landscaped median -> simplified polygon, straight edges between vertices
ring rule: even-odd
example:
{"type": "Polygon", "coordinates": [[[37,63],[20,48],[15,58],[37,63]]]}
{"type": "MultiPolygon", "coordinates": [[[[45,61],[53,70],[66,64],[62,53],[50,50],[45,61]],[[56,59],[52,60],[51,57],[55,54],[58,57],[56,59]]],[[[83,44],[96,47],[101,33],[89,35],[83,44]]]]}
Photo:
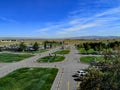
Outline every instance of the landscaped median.
{"type": "Polygon", "coordinates": [[[78,50],[80,54],[98,54],[99,56],[100,52],[101,51],[96,51],[93,49],[92,48],[88,50],[85,50],[85,48],[77,48],[77,50],[78,50]]]}
{"type": "Polygon", "coordinates": [[[66,58],[63,56],[47,56],[43,57],[37,60],[39,62],[59,62],[64,60],[66,58]]]}
{"type": "Polygon", "coordinates": [[[104,61],[104,57],[102,56],[82,56],[81,58],[80,56],[80,61],[84,63],[91,63],[93,61],[100,61],[98,62],[104,61]]]}
{"type": "Polygon", "coordinates": [[[58,70],[59,69],[51,68],[23,68],[12,72],[6,76],[2,78],[0,78],[0,90],[50,90],[50,89],[57,74],[58,70]]]}
{"type": "Polygon", "coordinates": [[[13,62],[20,61],[27,58],[32,57],[34,55],[28,54],[18,54],[4,53],[0,53],[0,62],[13,62]]]}
{"type": "Polygon", "coordinates": [[[27,51],[24,53],[41,53],[49,51],[46,49],[40,49],[42,50],[34,51],[27,51]]]}
{"type": "Polygon", "coordinates": [[[69,54],[70,50],[58,50],[60,51],[56,51],[55,54],[69,54]]]}

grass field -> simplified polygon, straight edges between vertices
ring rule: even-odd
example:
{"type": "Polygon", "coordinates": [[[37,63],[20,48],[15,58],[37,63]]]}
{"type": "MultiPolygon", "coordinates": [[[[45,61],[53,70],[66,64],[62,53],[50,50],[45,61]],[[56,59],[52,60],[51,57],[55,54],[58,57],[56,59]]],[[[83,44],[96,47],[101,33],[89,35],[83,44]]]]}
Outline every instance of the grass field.
{"type": "Polygon", "coordinates": [[[104,61],[104,57],[100,56],[82,56],[80,59],[80,61],[85,63],[89,63],[94,60],[96,59],[96,61],[104,61]]]}
{"type": "Polygon", "coordinates": [[[66,58],[63,56],[55,56],[57,57],[51,56],[46,56],[37,60],[39,61],[37,62],[57,62],[62,61],[66,58]]]}
{"type": "Polygon", "coordinates": [[[40,49],[42,50],[34,51],[26,51],[26,53],[42,53],[47,51],[49,50],[44,49],[40,49]]]}
{"type": "Polygon", "coordinates": [[[67,54],[71,51],[69,50],[59,50],[61,51],[57,51],[54,53],[59,54],[67,54]]]}
{"type": "Polygon", "coordinates": [[[58,71],[58,69],[52,68],[24,68],[14,71],[6,76],[2,78],[0,78],[0,90],[50,90],[50,89],[55,78],[58,71]]]}
{"type": "Polygon", "coordinates": [[[26,58],[33,56],[34,55],[28,54],[16,54],[4,53],[0,53],[0,62],[13,62],[20,61],[26,58]]]}
{"type": "Polygon", "coordinates": [[[81,53],[86,53],[88,52],[84,49],[86,48],[80,48],[77,50],[81,53]]]}
{"type": "MultiPolygon", "coordinates": [[[[101,51],[96,51],[93,49],[92,48],[86,51],[85,48],[78,48],[76,49],[80,52],[78,53],[85,54],[89,54],[102,52],[106,52],[106,49],[102,49],[101,51]]],[[[112,48],[108,48],[107,51],[109,52],[113,52],[113,49],[112,48]]]]}
{"type": "Polygon", "coordinates": [[[43,49],[38,51],[40,53],[48,51],[49,50],[43,49]]]}
{"type": "Polygon", "coordinates": [[[78,48],[78,51],[82,54],[90,54],[96,52],[98,52],[93,49],[90,49],[86,51],[85,48],[78,48]]]}

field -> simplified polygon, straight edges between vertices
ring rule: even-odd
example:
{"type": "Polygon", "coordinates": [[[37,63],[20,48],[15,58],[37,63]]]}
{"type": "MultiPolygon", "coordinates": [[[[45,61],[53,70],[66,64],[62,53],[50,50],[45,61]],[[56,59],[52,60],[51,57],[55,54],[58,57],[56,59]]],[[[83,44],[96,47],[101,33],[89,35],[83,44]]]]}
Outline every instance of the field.
{"type": "Polygon", "coordinates": [[[28,54],[18,54],[4,53],[0,53],[0,62],[14,62],[21,61],[22,60],[30,57],[34,55],[28,54]]]}
{"type": "Polygon", "coordinates": [[[57,57],[53,56],[46,56],[37,60],[39,61],[37,62],[59,62],[64,60],[66,58],[63,56],[55,56],[57,57]]]}
{"type": "Polygon", "coordinates": [[[0,78],[0,90],[50,90],[50,89],[55,78],[58,70],[54,68],[24,68],[14,71],[6,76],[2,78],[0,78]]]}
{"type": "MultiPolygon", "coordinates": [[[[42,50],[34,51],[27,51],[24,53],[41,53],[49,51],[45,49],[40,49],[42,50]]],[[[23,53],[23,52],[22,51],[22,53],[23,53]]]]}
{"type": "Polygon", "coordinates": [[[90,63],[90,62],[95,60],[98,61],[104,61],[104,57],[100,56],[82,56],[80,59],[80,61],[86,63],[90,63]]]}
{"type": "Polygon", "coordinates": [[[69,50],[59,50],[61,51],[57,51],[54,53],[59,54],[67,54],[71,51],[69,50]]]}

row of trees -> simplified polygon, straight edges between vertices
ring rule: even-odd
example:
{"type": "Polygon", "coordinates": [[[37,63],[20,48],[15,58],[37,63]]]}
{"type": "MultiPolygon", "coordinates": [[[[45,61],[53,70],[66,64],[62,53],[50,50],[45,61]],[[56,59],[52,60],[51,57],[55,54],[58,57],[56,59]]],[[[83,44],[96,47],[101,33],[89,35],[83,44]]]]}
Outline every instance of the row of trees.
{"type": "Polygon", "coordinates": [[[28,46],[23,42],[19,43],[21,44],[17,44],[8,46],[0,47],[0,51],[37,51],[39,49],[39,45],[36,41],[32,46],[28,46]]]}
{"type": "MultiPolygon", "coordinates": [[[[44,41],[43,45],[44,49],[50,48],[54,47],[52,46],[58,44],[58,42],[52,41],[44,41]]],[[[21,42],[19,46],[19,49],[23,51],[24,50],[26,49],[26,44],[25,46],[24,42],[21,42]]],[[[32,47],[34,51],[37,51],[39,48],[39,44],[36,42],[35,42],[32,47]]]]}
{"type": "MultiPolygon", "coordinates": [[[[3,50],[12,51],[36,51],[40,48],[39,44],[40,43],[36,42],[33,44],[27,45],[23,42],[19,43],[21,44],[12,45],[8,46],[0,47],[0,51],[5,51],[3,50]]],[[[52,41],[44,41],[43,44],[43,46],[41,46],[42,49],[48,49],[54,47],[58,45],[62,45],[62,42],[52,41]]]]}
{"type": "Polygon", "coordinates": [[[114,48],[120,45],[120,41],[116,41],[112,42],[107,41],[106,43],[102,42],[93,42],[95,43],[92,42],[80,44],[76,45],[77,48],[85,48],[86,51],[92,48],[93,49],[96,51],[102,51],[103,49],[110,48],[114,48]]]}
{"type": "MultiPolygon", "coordinates": [[[[27,47],[24,42],[21,42],[19,46],[18,51],[25,51],[27,47]]],[[[36,42],[35,42],[32,47],[33,51],[37,51],[39,48],[39,44],[36,42]]]]}
{"type": "Polygon", "coordinates": [[[61,42],[51,41],[46,41],[42,44],[44,44],[44,48],[47,49],[48,48],[52,48],[52,47],[57,45],[61,45],[65,42],[61,42]]]}

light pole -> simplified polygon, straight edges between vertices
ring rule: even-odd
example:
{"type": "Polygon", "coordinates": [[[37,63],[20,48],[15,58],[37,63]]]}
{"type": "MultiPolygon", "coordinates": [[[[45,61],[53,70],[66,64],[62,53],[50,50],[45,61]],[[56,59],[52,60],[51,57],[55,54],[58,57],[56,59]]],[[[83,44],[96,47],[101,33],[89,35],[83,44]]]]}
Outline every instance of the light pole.
{"type": "Polygon", "coordinates": [[[105,56],[105,64],[106,62],[106,61],[108,58],[107,54],[108,55],[107,51],[108,47],[108,43],[104,44],[106,45],[106,49],[105,56]]]}

